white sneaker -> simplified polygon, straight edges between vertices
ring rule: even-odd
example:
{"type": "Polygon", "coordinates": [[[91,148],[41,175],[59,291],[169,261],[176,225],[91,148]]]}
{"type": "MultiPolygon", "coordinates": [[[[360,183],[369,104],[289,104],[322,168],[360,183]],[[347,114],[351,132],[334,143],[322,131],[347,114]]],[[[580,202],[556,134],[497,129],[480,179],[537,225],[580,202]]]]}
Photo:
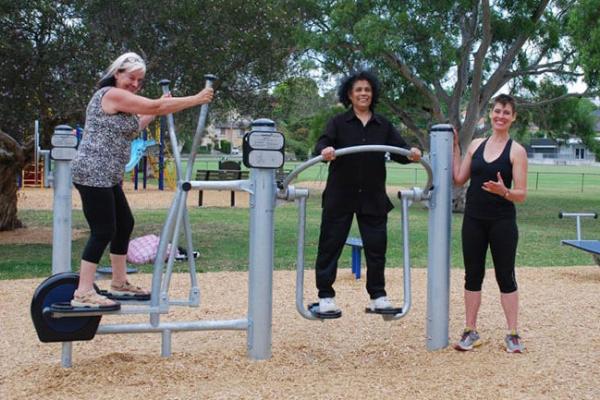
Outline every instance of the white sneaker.
{"type": "Polygon", "coordinates": [[[320,298],[319,301],[319,312],[322,313],[339,312],[340,310],[335,303],[335,302],[334,298],[330,297],[326,298],[320,298]]]}
{"type": "Polygon", "coordinates": [[[370,301],[369,307],[372,311],[384,309],[392,309],[393,307],[392,303],[389,300],[386,296],[381,296],[377,298],[370,301]]]}

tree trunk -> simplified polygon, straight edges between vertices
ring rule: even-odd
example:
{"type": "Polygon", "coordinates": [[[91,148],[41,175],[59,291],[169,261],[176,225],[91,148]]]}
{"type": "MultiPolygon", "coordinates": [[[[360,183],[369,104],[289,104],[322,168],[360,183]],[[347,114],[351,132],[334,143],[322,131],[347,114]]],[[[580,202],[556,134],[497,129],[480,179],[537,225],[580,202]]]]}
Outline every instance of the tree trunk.
{"type": "Polygon", "coordinates": [[[32,140],[24,146],[19,145],[17,141],[4,132],[0,131],[0,231],[13,230],[23,226],[22,222],[17,218],[17,177],[25,165],[33,160],[34,156],[33,151],[34,141],[32,140]]]}
{"type": "Polygon", "coordinates": [[[464,213],[466,201],[467,186],[465,185],[459,187],[453,186],[452,197],[452,213],[464,213]]]}

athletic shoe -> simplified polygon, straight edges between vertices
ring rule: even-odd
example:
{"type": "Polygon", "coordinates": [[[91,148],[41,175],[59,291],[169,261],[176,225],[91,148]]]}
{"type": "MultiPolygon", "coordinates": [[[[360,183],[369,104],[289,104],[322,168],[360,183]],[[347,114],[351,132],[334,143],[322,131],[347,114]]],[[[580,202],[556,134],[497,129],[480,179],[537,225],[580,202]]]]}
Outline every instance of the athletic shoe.
{"type": "Polygon", "coordinates": [[[392,303],[389,300],[386,296],[381,296],[379,297],[371,300],[368,307],[372,311],[388,309],[392,309],[393,307],[392,303]]]}
{"type": "Polygon", "coordinates": [[[505,339],[506,347],[506,351],[509,353],[523,353],[524,351],[524,346],[521,342],[521,339],[519,335],[515,332],[516,333],[511,333],[507,335],[506,335],[505,339]]]}
{"type": "Polygon", "coordinates": [[[458,342],[454,347],[457,351],[470,351],[477,347],[481,345],[481,341],[480,336],[476,331],[469,329],[465,329],[462,334],[461,338],[458,342]]]}
{"type": "Polygon", "coordinates": [[[319,312],[322,313],[328,313],[339,312],[340,310],[335,303],[335,301],[333,297],[329,297],[327,298],[320,298],[319,301],[319,312]]]}

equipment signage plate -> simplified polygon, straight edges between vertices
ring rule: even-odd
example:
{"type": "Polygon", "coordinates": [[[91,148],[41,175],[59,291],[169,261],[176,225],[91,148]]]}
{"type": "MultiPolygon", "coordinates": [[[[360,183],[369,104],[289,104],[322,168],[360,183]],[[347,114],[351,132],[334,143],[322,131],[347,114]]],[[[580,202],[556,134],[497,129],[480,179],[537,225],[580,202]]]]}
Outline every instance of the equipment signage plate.
{"type": "Polygon", "coordinates": [[[277,151],[263,150],[251,150],[248,157],[248,161],[251,166],[257,168],[280,168],[283,164],[284,160],[283,153],[277,151]]]}
{"type": "Polygon", "coordinates": [[[70,134],[66,135],[60,134],[54,134],[51,138],[51,142],[52,146],[57,147],[77,147],[77,137],[74,135],[70,134]]]}
{"type": "Polygon", "coordinates": [[[50,152],[51,158],[55,160],[66,161],[72,160],[75,156],[78,150],[72,147],[54,147],[56,148],[52,148],[50,152]]]}
{"type": "Polygon", "coordinates": [[[252,149],[267,150],[281,150],[284,146],[284,138],[282,134],[278,132],[273,132],[253,131],[249,136],[249,144],[252,149]]]}

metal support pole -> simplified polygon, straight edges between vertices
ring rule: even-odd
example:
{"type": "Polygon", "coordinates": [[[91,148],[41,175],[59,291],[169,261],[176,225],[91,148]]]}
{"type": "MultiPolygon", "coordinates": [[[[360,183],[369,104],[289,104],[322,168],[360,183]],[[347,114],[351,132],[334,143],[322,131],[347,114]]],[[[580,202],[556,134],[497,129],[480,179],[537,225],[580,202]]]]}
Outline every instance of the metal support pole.
{"type": "Polygon", "coordinates": [[[171,340],[171,336],[172,331],[167,329],[163,331],[162,330],[161,341],[161,356],[164,357],[170,357],[172,353],[171,340]]]}
{"type": "MultiPolygon", "coordinates": [[[[71,271],[71,252],[72,202],[72,195],[71,188],[72,184],[71,167],[71,161],[76,153],[77,139],[72,133],[72,127],[65,125],[60,125],[55,128],[51,141],[53,147],[50,154],[55,161],[55,166],[53,184],[53,234],[52,257],[52,274],[71,271]]],[[[69,369],[72,365],[72,342],[63,342],[61,352],[61,366],[69,369]]]]}
{"type": "Polygon", "coordinates": [[[35,178],[34,185],[38,186],[37,185],[39,173],[39,158],[40,154],[39,152],[40,148],[39,141],[39,121],[35,119],[34,126],[34,141],[35,139],[34,148],[34,156],[35,178]]]}
{"type": "MultiPolygon", "coordinates": [[[[249,273],[248,325],[248,356],[255,360],[263,360],[271,358],[272,352],[272,302],[274,243],[274,216],[276,189],[275,176],[275,169],[267,168],[251,168],[250,173],[251,188],[250,203],[249,273]]],[[[270,126],[264,126],[265,120],[261,120],[261,130],[275,132],[275,125],[272,121],[270,126]]],[[[253,124],[253,130],[255,130],[256,120],[253,124]]]]}
{"type": "Polygon", "coordinates": [[[72,342],[62,342],[61,362],[61,366],[64,368],[71,368],[72,366],[72,342]]]}
{"type": "Polygon", "coordinates": [[[451,125],[441,124],[432,127],[430,134],[430,146],[431,162],[433,173],[433,190],[429,205],[428,273],[427,308],[427,349],[431,351],[448,347],[450,272],[451,207],[452,195],[452,156],[453,130],[451,125]]]}
{"type": "Polygon", "coordinates": [[[71,126],[61,125],[55,128],[53,139],[53,143],[52,156],[55,160],[53,202],[53,240],[52,263],[52,274],[71,271],[71,237],[72,215],[72,197],[71,188],[72,184],[71,171],[71,160],[75,149],[61,146],[56,146],[61,141],[60,138],[72,136],[72,130],[71,126]],[[62,157],[65,149],[69,150],[67,157],[62,157]]]}

